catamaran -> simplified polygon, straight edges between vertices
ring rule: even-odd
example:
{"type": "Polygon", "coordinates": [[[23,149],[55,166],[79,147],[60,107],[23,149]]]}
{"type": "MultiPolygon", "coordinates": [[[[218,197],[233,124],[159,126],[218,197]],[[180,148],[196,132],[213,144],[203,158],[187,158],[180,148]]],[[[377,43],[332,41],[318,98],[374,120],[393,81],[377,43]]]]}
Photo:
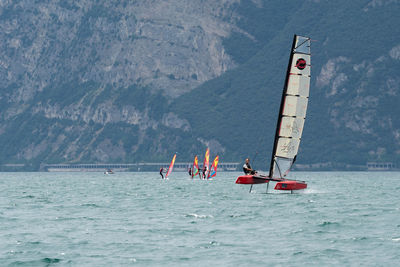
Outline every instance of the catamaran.
{"type": "Polygon", "coordinates": [[[166,174],[165,179],[168,179],[168,177],[170,174],[172,172],[176,157],[176,155],[175,153],[170,164],[168,170],[166,174]]]}
{"type": "Polygon", "coordinates": [[[277,182],[274,189],[277,190],[298,190],[307,188],[306,182],[302,181],[285,179],[295,161],[297,156],[304,125],[309,96],[311,59],[310,48],[311,38],[294,35],[286,77],[281,101],[275,136],[270,166],[269,174],[265,175],[259,174],[239,176],[236,181],[237,184],[251,184],[250,193],[254,184],[268,183],[267,190],[268,193],[269,182],[273,181],[277,182]]]}

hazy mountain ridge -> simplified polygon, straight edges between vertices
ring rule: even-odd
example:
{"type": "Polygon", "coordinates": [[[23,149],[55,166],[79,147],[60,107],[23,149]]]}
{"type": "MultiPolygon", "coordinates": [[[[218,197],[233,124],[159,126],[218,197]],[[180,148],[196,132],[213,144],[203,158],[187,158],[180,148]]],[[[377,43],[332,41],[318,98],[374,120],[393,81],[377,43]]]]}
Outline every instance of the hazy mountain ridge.
{"type": "Polygon", "coordinates": [[[399,96],[399,74],[395,71],[400,64],[400,43],[398,29],[388,27],[399,22],[395,14],[399,1],[360,1],[333,3],[329,1],[307,1],[289,4],[271,1],[241,1],[235,0],[217,1],[86,1],[0,2],[0,67],[1,109],[0,143],[3,152],[0,161],[4,163],[25,162],[36,166],[40,163],[73,162],[125,162],[166,160],[177,150],[181,160],[188,160],[208,146],[224,160],[240,161],[245,156],[260,154],[258,161],[267,162],[275,128],[277,111],[285,73],[291,39],[294,33],[309,35],[317,41],[312,44],[312,79],[310,105],[301,151],[300,163],[331,162],[349,162],[353,164],[364,164],[369,160],[399,160],[400,147],[399,96]]]}
{"type": "Polygon", "coordinates": [[[2,64],[5,77],[2,86],[7,87],[15,83],[20,89],[11,96],[13,101],[27,101],[38,91],[43,91],[48,86],[52,87],[56,84],[83,83],[90,81],[102,84],[110,84],[114,87],[125,87],[135,84],[143,86],[150,86],[154,89],[163,90],[167,96],[175,96],[183,93],[233,67],[234,63],[225,52],[221,43],[223,37],[227,36],[234,25],[224,22],[223,8],[236,1],[225,1],[216,3],[212,1],[189,2],[141,1],[134,2],[126,1],[82,1],[43,2],[34,4],[30,1],[21,1],[17,3],[3,4],[2,21],[2,64]]]}
{"type": "MultiPolygon", "coordinates": [[[[368,161],[383,161],[400,162],[400,146],[398,135],[400,123],[397,115],[400,98],[397,83],[399,76],[396,70],[400,63],[397,59],[398,47],[400,40],[398,30],[393,28],[400,20],[394,15],[398,2],[380,4],[376,1],[363,1],[334,3],[327,1],[309,1],[294,9],[281,32],[265,40],[265,45],[251,58],[237,68],[212,81],[206,83],[200,87],[204,94],[212,94],[218,106],[209,105],[197,112],[186,112],[189,122],[194,116],[204,121],[211,113],[216,123],[211,125],[212,133],[204,127],[193,128],[195,132],[206,139],[215,136],[229,154],[237,153],[236,158],[259,155],[257,159],[260,168],[266,168],[269,160],[280,97],[284,78],[292,32],[312,37],[312,78],[309,107],[298,162],[302,164],[310,163],[323,163],[327,166],[363,165],[368,161]],[[308,23],[298,24],[298,18],[302,18],[308,23]],[[227,130],[219,126],[220,123],[228,124],[227,130]],[[286,48],[279,48],[283,44],[286,48]]],[[[188,110],[190,105],[184,104],[182,98],[175,101],[178,111],[188,110]]],[[[191,92],[189,98],[198,99],[202,92],[191,92]]]]}
{"type": "Polygon", "coordinates": [[[219,75],[235,65],[234,61],[223,51],[222,38],[228,36],[233,25],[234,13],[228,7],[237,1],[138,1],[58,1],[42,2],[21,1],[1,3],[0,63],[2,115],[4,133],[10,133],[12,124],[21,121],[21,126],[29,129],[47,127],[38,120],[34,126],[21,119],[31,116],[35,118],[41,117],[61,122],[44,131],[28,144],[19,143],[26,133],[12,134],[3,146],[9,155],[4,155],[5,162],[36,159],[47,161],[56,158],[61,161],[92,160],[115,160],[126,161],[126,153],[135,153],[148,136],[155,137],[145,131],[148,127],[155,131],[161,125],[174,129],[182,127],[187,131],[189,123],[163,108],[169,99],[192,89],[203,82],[219,75]],[[102,131],[93,129],[88,123],[99,124],[100,129],[108,124],[122,123],[134,127],[121,134],[136,136],[137,143],[116,157],[112,151],[121,149],[118,141],[104,136],[109,145],[101,150],[96,142],[102,131]],[[84,134],[77,134],[72,131],[88,134],[93,138],[83,138],[84,134]],[[73,124],[71,130],[64,125],[66,121],[73,124]],[[54,137],[52,131],[66,132],[54,137]],[[61,141],[68,149],[59,146],[61,141]],[[10,140],[13,146],[9,147],[10,140]]]}

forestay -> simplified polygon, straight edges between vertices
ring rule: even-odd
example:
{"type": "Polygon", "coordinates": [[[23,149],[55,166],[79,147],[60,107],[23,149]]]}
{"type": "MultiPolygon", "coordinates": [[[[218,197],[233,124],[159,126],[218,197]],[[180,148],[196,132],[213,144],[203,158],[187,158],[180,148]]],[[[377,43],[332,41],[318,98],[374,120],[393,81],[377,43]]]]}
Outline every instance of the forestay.
{"type": "Polygon", "coordinates": [[[297,156],[305,120],[308,102],[310,83],[310,57],[310,38],[295,35],[294,38],[283,92],[277,126],[269,176],[273,178],[282,178],[287,175],[297,156]]]}

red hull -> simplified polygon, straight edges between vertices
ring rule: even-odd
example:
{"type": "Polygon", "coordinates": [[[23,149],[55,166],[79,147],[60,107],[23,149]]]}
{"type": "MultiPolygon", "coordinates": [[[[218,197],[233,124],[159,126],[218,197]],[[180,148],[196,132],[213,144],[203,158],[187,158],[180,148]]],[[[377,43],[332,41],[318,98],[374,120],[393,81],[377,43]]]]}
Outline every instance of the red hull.
{"type": "Polygon", "coordinates": [[[236,181],[236,184],[258,184],[267,183],[271,181],[276,181],[277,183],[274,189],[277,190],[291,190],[289,191],[305,189],[307,188],[307,184],[303,181],[289,180],[283,179],[271,178],[267,176],[245,175],[241,176],[239,176],[236,181]]]}
{"type": "Polygon", "coordinates": [[[307,184],[305,182],[289,180],[285,180],[287,181],[278,182],[275,187],[274,189],[277,190],[299,190],[307,188],[307,184]]]}
{"type": "Polygon", "coordinates": [[[236,184],[258,184],[267,183],[271,180],[267,178],[269,177],[262,177],[250,175],[242,175],[244,176],[239,176],[236,181],[236,184]]]}

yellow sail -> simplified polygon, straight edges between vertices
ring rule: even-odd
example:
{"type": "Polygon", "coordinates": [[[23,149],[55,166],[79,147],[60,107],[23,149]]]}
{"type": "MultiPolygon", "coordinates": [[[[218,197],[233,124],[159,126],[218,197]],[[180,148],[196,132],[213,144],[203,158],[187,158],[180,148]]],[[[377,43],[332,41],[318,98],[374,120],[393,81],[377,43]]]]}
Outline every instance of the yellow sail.
{"type": "Polygon", "coordinates": [[[171,161],[170,165],[166,174],[166,178],[168,178],[169,174],[172,172],[176,157],[176,153],[173,157],[172,161],[171,161]]]}

